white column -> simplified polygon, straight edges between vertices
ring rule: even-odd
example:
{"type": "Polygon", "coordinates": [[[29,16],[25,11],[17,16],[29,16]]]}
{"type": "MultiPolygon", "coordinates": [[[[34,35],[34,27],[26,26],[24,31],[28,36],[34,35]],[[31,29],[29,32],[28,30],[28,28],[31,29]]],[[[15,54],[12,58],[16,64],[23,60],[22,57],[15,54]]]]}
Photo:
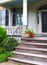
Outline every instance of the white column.
{"type": "Polygon", "coordinates": [[[23,25],[27,25],[27,0],[23,0],[23,25]]]}
{"type": "Polygon", "coordinates": [[[13,11],[9,10],[9,25],[11,28],[12,24],[12,12],[13,11]]]}

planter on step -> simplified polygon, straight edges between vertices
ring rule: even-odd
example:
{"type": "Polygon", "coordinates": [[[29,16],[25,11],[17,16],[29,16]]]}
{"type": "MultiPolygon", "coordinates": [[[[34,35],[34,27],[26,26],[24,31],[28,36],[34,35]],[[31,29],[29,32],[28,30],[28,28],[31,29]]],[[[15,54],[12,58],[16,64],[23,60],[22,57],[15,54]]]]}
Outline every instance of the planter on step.
{"type": "Polygon", "coordinates": [[[31,38],[34,38],[34,34],[29,34],[30,39],[31,38]]]}
{"type": "Polygon", "coordinates": [[[30,38],[34,38],[34,34],[33,30],[27,30],[26,29],[25,34],[28,34],[30,38]]]}

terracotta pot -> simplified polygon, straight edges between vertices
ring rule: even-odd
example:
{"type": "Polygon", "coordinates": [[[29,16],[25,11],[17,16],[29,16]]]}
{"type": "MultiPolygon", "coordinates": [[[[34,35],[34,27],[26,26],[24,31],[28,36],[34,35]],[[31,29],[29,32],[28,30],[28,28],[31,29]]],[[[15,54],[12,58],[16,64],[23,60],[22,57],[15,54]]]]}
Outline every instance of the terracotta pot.
{"type": "Polygon", "coordinates": [[[34,34],[32,33],[33,34],[29,34],[29,36],[30,38],[34,38],[34,34]]]}
{"type": "Polygon", "coordinates": [[[34,38],[34,33],[26,32],[24,33],[27,34],[28,34],[30,38],[34,38]]]}

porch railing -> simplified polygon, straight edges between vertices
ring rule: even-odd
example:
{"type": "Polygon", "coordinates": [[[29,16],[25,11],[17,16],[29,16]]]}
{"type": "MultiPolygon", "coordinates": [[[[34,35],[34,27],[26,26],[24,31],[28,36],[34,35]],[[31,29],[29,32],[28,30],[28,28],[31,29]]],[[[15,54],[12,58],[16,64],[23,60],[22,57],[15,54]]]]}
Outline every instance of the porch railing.
{"type": "Polygon", "coordinates": [[[6,28],[7,32],[8,35],[12,35],[13,33],[13,35],[18,34],[23,34],[25,30],[27,27],[26,25],[20,25],[22,26],[19,25],[15,26],[10,26],[12,27],[8,26],[4,27],[6,28]]]}

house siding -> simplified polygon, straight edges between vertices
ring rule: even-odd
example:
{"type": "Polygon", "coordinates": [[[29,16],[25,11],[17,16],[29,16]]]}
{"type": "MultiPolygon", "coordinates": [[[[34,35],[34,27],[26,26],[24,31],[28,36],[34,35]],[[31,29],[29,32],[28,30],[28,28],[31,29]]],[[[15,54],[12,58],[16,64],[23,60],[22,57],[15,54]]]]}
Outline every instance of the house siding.
{"type": "Polygon", "coordinates": [[[28,27],[29,29],[33,29],[34,33],[38,32],[37,31],[37,20],[36,11],[33,10],[31,6],[28,11],[28,27]]]}

